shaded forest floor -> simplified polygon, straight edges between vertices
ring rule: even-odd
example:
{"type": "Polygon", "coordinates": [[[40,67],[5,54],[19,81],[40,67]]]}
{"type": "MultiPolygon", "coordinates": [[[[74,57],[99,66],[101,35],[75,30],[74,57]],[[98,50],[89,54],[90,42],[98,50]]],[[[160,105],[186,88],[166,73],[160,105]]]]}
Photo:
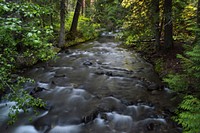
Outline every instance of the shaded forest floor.
{"type": "Polygon", "coordinates": [[[182,71],[181,63],[180,59],[177,58],[177,54],[183,54],[184,51],[183,44],[176,42],[175,41],[174,46],[171,50],[165,51],[167,50],[161,50],[155,53],[147,55],[147,57],[150,61],[155,67],[155,69],[159,74],[161,78],[165,77],[167,74],[172,73],[178,73],[182,71]]]}
{"type": "Polygon", "coordinates": [[[183,54],[184,52],[183,43],[178,42],[174,42],[174,47],[170,50],[166,50],[162,49],[159,51],[152,50],[152,45],[154,44],[146,44],[149,45],[145,48],[142,48],[142,52],[141,50],[138,50],[138,48],[134,46],[122,46],[128,48],[129,50],[133,50],[140,54],[147,62],[149,62],[154,65],[155,70],[159,75],[161,79],[167,76],[167,74],[174,73],[180,73],[182,70],[181,62],[180,59],[177,58],[177,54],[183,54]]]}

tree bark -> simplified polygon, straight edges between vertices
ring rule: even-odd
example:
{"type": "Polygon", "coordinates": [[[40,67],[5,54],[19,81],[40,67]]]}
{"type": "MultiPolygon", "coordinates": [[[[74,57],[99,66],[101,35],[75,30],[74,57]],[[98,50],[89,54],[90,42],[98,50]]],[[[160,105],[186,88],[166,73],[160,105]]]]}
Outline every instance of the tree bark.
{"type": "Polygon", "coordinates": [[[74,14],[72,24],[70,29],[70,33],[74,34],[77,30],[78,21],[80,13],[81,7],[83,0],[77,0],[77,2],[74,14]]]}
{"type": "Polygon", "coordinates": [[[93,6],[95,1],[96,0],[90,0],[90,6],[93,6]]]}
{"type": "MultiPolygon", "coordinates": [[[[200,0],[198,0],[197,11],[197,25],[199,31],[200,29],[200,0]]],[[[200,32],[198,31],[197,30],[196,39],[198,41],[200,41],[200,32]]],[[[200,44],[199,43],[199,45],[200,45],[200,44]]]]}
{"type": "Polygon", "coordinates": [[[160,50],[160,40],[161,34],[160,30],[161,32],[161,27],[159,26],[160,22],[160,18],[159,14],[160,16],[160,11],[159,4],[160,0],[152,0],[152,14],[153,26],[153,30],[155,38],[155,44],[156,50],[160,50]]]}
{"type": "Polygon", "coordinates": [[[86,7],[86,1],[84,0],[82,0],[82,15],[85,15],[86,11],[85,13],[86,7]]]}
{"type": "Polygon", "coordinates": [[[164,24],[164,45],[165,49],[171,49],[173,46],[173,32],[172,17],[172,0],[164,0],[164,19],[165,17],[164,24]]]}
{"type": "Polygon", "coordinates": [[[63,47],[65,43],[65,0],[61,0],[60,3],[60,33],[58,47],[63,47]]]}
{"type": "Polygon", "coordinates": [[[69,5],[69,0],[66,0],[66,7],[65,8],[68,15],[69,5]]]}

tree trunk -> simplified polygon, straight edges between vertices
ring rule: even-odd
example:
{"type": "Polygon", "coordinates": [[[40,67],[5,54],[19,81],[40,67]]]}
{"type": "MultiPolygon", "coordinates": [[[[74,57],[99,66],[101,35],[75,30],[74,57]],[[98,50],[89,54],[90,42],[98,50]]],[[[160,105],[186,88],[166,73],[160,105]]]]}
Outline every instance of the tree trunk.
{"type": "Polygon", "coordinates": [[[84,0],[77,0],[77,2],[74,14],[72,24],[70,29],[70,33],[74,34],[77,30],[78,20],[80,13],[82,2],[84,0]]]}
{"type": "Polygon", "coordinates": [[[66,7],[65,8],[68,15],[69,5],[69,0],[66,0],[66,7]]]}
{"type": "Polygon", "coordinates": [[[164,45],[165,49],[171,49],[173,46],[173,33],[172,18],[172,0],[164,0],[164,18],[165,16],[164,25],[164,45]]]}
{"type": "Polygon", "coordinates": [[[160,33],[161,30],[161,27],[159,25],[160,21],[160,17],[159,14],[160,16],[160,11],[159,4],[160,0],[152,0],[152,12],[153,26],[154,26],[153,28],[155,39],[155,44],[156,50],[160,50],[160,39],[161,33],[160,35],[161,31],[160,33]]]}
{"type": "Polygon", "coordinates": [[[82,0],[82,15],[86,14],[85,13],[86,7],[86,1],[84,0],[82,0]]]}
{"type": "MultiPolygon", "coordinates": [[[[197,13],[197,25],[199,31],[200,29],[200,0],[198,0],[197,13]]],[[[198,31],[197,30],[196,39],[198,41],[200,41],[200,32],[198,31]]]]}
{"type": "Polygon", "coordinates": [[[65,43],[65,0],[61,0],[60,3],[60,34],[58,47],[63,47],[65,43]]]}
{"type": "Polygon", "coordinates": [[[94,0],[90,0],[90,6],[93,6],[95,1],[94,0]]]}

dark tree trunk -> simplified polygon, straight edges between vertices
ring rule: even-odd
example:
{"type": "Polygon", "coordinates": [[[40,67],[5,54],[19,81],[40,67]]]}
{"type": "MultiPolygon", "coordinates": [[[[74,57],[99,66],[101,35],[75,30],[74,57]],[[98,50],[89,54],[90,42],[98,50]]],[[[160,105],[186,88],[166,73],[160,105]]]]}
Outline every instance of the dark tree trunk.
{"type": "Polygon", "coordinates": [[[70,33],[74,34],[77,30],[78,21],[80,13],[81,7],[83,0],[77,0],[77,2],[74,14],[72,24],[70,29],[70,33]]]}
{"type": "Polygon", "coordinates": [[[198,0],[197,13],[197,23],[199,29],[200,27],[200,0],[198,0]]]}
{"type": "Polygon", "coordinates": [[[50,23],[53,28],[54,26],[53,17],[53,13],[51,13],[50,16],[50,23]]]}
{"type": "Polygon", "coordinates": [[[172,0],[164,0],[164,19],[165,17],[164,24],[164,45],[165,49],[171,49],[173,46],[173,33],[172,18],[172,0]]]}
{"type": "Polygon", "coordinates": [[[159,18],[160,12],[159,4],[160,0],[152,0],[152,13],[153,27],[154,25],[153,29],[155,38],[155,44],[156,50],[160,50],[160,38],[161,34],[160,30],[161,32],[161,27],[159,26],[160,20],[160,16],[159,18]]]}
{"type": "MultiPolygon", "coordinates": [[[[197,13],[197,26],[199,30],[200,28],[200,0],[198,0],[197,13]]],[[[200,41],[200,32],[198,31],[196,35],[196,40],[199,41],[200,41]]]]}
{"type": "Polygon", "coordinates": [[[59,42],[58,47],[63,47],[65,43],[65,0],[61,0],[60,3],[60,31],[59,42]]]}

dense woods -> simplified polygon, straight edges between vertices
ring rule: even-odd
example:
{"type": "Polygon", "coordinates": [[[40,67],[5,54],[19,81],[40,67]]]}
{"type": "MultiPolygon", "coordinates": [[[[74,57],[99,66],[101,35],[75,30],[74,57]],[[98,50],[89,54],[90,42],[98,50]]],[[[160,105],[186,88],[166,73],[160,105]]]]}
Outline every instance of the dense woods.
{"type": "MultiPolygon", "coordinates": [[[[147,60],[152,62],[163,79],[164,84],[178,93],[183,100],[177,108],[173,120],[182,125],[184,132],[191,133],[196,133],[200,132],[200,82],[200,1],[190,0],[152,0],[148,1],[142,0],[62,0],[0,0],[0,89],[1,101],[3,96],[8,100],[13,101],[17,101],[17,105],[12,109],[23,109],[25,112],[29,106],[36,108],[45,106],[42,100],[32,96],[21,87],[24,82],[32,82],[31,80],[18,76],[22,68],[27,68],[39,62],[53,59],[59,51],[67,49],[69,46],[97,38],[102,29],[113,32],[119,30],[116,38],[124,42],[125,47],[135,50],[143,55],[147,60]],[[172,62],[175,61],[167,73],[163,74],[165,70],[165,66],[169,65],[165,59],[171,58],[165,53],[172,53],[177,56],[172,58],[172,62]],[[178,63],[178,69],[173,67],[173,65],[177,66],[178,63]]],[[[17,111],[11,112],[10,117],[14,119],[11,123],[15,122],[17,111]]]]}

